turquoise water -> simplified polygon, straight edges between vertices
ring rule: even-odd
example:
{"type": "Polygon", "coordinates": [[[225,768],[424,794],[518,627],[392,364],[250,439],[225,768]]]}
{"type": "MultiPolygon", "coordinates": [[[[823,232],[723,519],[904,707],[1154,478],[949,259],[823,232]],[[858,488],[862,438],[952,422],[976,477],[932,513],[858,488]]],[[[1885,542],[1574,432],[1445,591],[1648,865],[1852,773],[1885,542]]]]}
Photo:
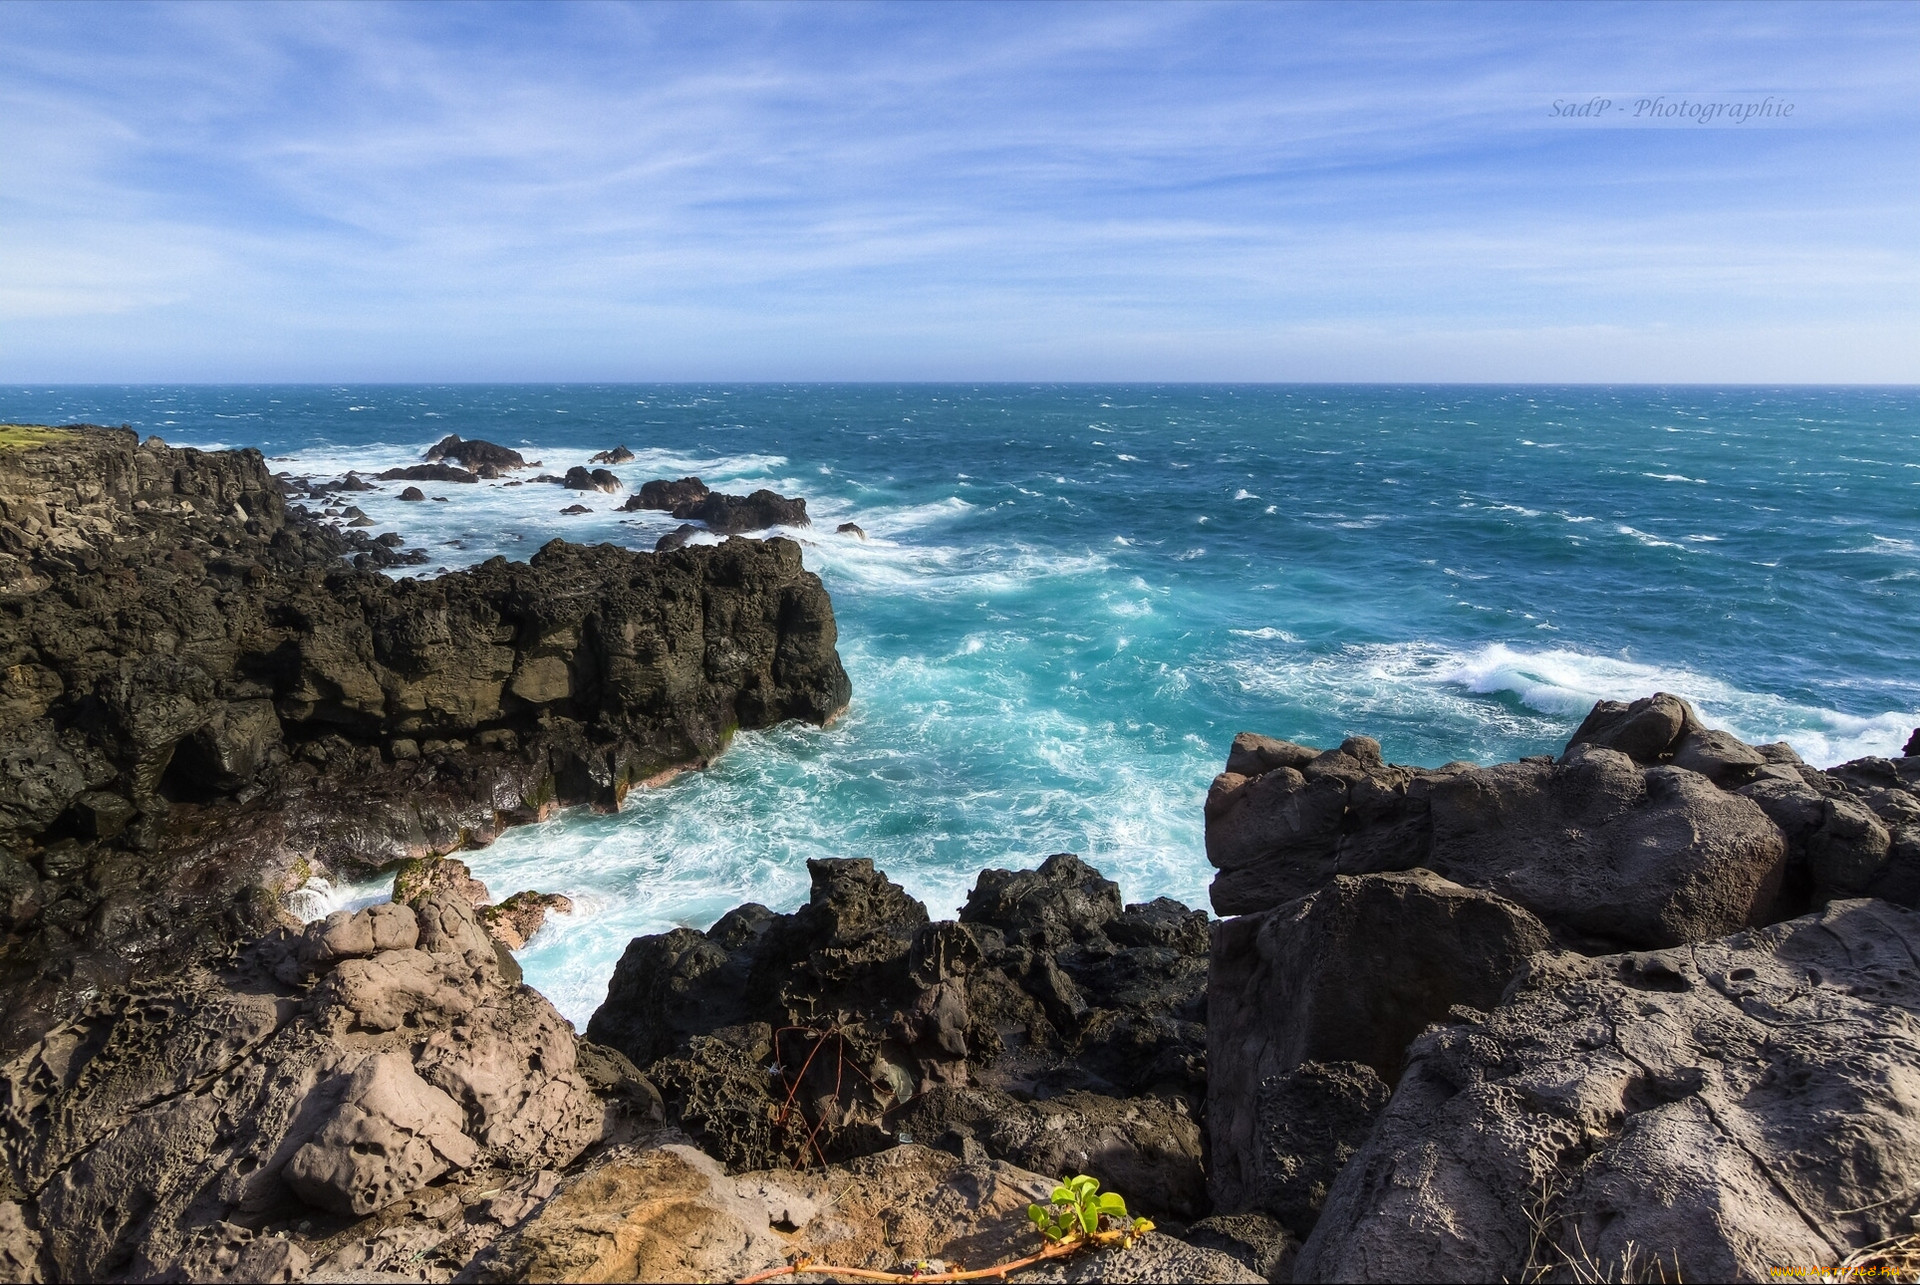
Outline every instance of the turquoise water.
{"type": "MultiPolygon", "coordinates": [[[[714,768],[633,798],[617,818],[576,814],[510,833],[470,862],[499,895],[527,886],[570,894],[580,909],[539,934],[521,958],[530,979],[583,1024],[629,936],[681,923],[702,926],[742,899],[788,909],[805,897],[807,856],[869,856],[942,915],[958,906],[978,869],[1076,850],[1121,882],[1129,901],[1164,894],[1205,904],[1200,802],[1234,732],[1246,728],[1323,745],[1366,732],[1399,762],[1489,761],[1557,749],[1593,700],[1673,690],[1749,741],[1785,739],[1815,763],[1896,751],[1919,719],[1920,395],[1911,389],[923,386],[53,388],[0,390],[5,419],[123,421],[181,444],[254,445],[301,474],[407,463],[448,431],[510,444],[556,471],[622,441],[640,456],[617,470],[630,484],[693,472],[731,491],[763,486],[807,497],[816,525],[794,534],[833,595],[855,703],[836,726],[745,734],[714,768]],[[869,542],[832,534],[842,520],[865,527],[869,542]]],[[[389,493],[357,498],[371,516],[433,552],[433,569],[528,553],[553,535],[650,547],[671,518],[617,513],[618,497],[587,497],[593,515],[561,517],[575,494],[485,485],[441,487],[449,504],[402,505],[389,493]]]]}

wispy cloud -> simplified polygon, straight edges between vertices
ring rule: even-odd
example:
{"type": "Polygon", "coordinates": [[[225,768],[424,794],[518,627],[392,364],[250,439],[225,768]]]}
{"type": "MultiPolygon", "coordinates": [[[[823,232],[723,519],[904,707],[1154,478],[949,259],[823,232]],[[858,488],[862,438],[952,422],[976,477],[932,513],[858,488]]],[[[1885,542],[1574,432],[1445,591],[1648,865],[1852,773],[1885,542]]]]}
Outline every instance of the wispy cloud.
{"type": "Polygon", "coordinates": [[[1920,166],[1920,18],[1907,6],[734,6],[14,5],[0,11],[0,377],[19,379],[877,377],[1920,379],[1920,166]],[[1547,120],[1547,103],[1592,93],[1735,93],[1783,92],[1801,106],[1794,129],[1607,129],[1547,120]]]}

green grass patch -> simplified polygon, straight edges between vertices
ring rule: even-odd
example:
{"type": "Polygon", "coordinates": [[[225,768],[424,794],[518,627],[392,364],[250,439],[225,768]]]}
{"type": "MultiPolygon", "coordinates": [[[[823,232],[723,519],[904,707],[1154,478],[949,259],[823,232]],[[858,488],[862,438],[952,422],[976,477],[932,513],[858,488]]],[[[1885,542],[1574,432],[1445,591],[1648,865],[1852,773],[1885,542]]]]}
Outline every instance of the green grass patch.
{"type": "Polygon", "coordinates": [[[36,425],[14,424],[0,424],[0,452],[29,450],[75,437],[75,433],[71,430],[36,425]]]}

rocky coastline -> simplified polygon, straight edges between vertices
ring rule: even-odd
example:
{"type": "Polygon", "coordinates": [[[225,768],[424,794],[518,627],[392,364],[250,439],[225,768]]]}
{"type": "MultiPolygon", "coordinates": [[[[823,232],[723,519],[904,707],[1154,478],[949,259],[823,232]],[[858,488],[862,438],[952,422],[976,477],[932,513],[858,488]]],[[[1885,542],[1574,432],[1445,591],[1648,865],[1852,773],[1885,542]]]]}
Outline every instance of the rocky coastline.
{"type": "MultiPolygon", "coordinates": [[[[122,431],[77,425],[0,452],[0,1010],[0,1280],[725,1280],[806,1258],[868,1269],[1003,1262],[1031,1247],[1025,1208],[1064,1173],[1089,1173],[1160,1225],[1136,1244],[1023,1269],[1016,1280],[1766,1279],[1777,1268],[1828,1268],[1914,1235],[1920,1177],[1920,751],[1823,770],[1709,729],[1675,696],[1597,705],[1561,754],[1490,766],[1398,767],[1362,735],[1327,751],[1243,733],[1204,802],[1214,917],[1165,899],[1141,903],[1072,853],[981,874],[957,918],[943,922],[858,854],[809,864],[810,900],[792,914],[744,904],[710,926],[633,939],[583,1034],[521,980],[512,954],[564,900],[533,889],[494,901],[456,854],[562,805],[617,809],[628,791],[711,759],[738,729],[831,720],[851,699],[827,594],[790,541],[733,539],[643,553],[554,542],[530,559],[409,581],[401,545],[287,505],[374,485],[276,479],[258,453],[181,450],[122,431]],[[391,871],[392,902],[303,924],[286,907],[311,880],[391,871]]],[[[805,525],[804,500],[718,496],[694,478],[648,483],[628,502],[726,529],[805,525]]],[[[448,437],[420,467],[481,476],[537,466],[498,446],[448,437]]]]}

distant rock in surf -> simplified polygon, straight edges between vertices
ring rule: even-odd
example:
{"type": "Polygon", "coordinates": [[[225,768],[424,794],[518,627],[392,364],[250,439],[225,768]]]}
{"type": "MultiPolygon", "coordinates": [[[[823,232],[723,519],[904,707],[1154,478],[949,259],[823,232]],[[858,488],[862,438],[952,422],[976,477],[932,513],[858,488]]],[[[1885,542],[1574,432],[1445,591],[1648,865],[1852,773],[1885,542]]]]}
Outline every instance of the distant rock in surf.
{"type": "Polygon", "coordinates": [[[617,475],[604,468],[597,468],[590,471],[583,466],[574,466],[567,471],[562,483],[567,489],[597,491],[607,493],[617,493],[625,488],[617,475]]]}
{"type": "Polygon", "coordinates": [[[855,523],[847,522],[839,525],[836,529],[836,534],[850,535],[860,540],[864,541],[868,539],[867,533],[855,523]]]}
{"type": "Polygon", "coordinates": [[[587,514],[594,511],[587,506],[579,504],[572,504],[560,510],[562,515],[574,515],[587,514]]]}
{"type": "Polygon", "coordinates": [[[480,480],[477,473],[442,463],[416,465],[390,469],[377,475],[382,480],[431,481],[471,484],[480,480]]]}
{"type": "Polygon", "coordinates": [[[609,450],[598,453],[590,457],[589,463],[598,464],[618,464],[630,462],[635,458],[634,453],[623,444],[609,450]]]}
{"type": "Polygon", "coordinates": [[[418,487],[409,485],[399,494],[398,499],[402,501],[413,502],[425,501],[426,497],[418,487]]]}
{"type": "Polygon", "coordinates": [[[683,503],[690,504],[704,498],[710,491],[698,477],[683,477],[677,481],[653,480],[646,483],[623,505],[623,511],[657,510],[670,512],[683,503]]]}
{"type": "Polygon", "coordinates": [[[528,467],[528,461],[517,451],[480,439],[463,439],[456,435],[449,435],[427,451],[425,458],[429,463],[451,460],[477,472],[482,466],[491,466],[496,469],[512,469],[528,467]]]}

